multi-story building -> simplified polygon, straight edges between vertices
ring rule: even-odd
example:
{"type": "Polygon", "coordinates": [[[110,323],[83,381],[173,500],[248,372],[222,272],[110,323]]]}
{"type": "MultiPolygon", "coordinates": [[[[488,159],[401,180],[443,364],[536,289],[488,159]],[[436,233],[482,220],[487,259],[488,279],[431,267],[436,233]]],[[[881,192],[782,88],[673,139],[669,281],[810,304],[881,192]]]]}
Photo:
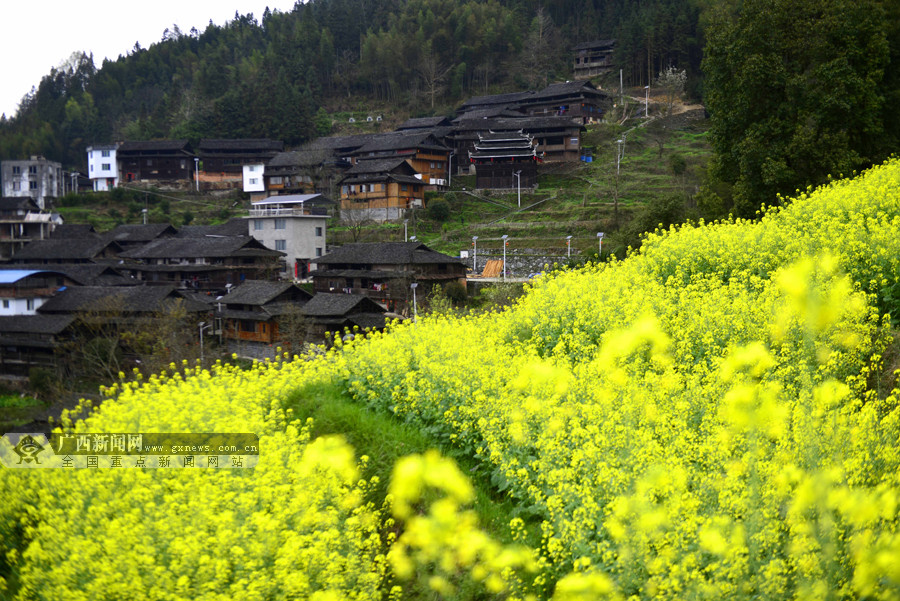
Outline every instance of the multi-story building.
{"type": "Polygon", "coordinates": [[[264,200],[253,202],[248,219],[249,234],[268,248],[285,253],[286,276],[300,279],[305,278],[310,271],[316,269],[316,260],[325,254],[327,214],[321,207],[326,200],[319,193],[305,195],[286,195],[269,197],[264,200]]]}
{"type": "Polygon", "coordinates": [[[39,156],[33,156],[27,160],[7,160],[0,162],[0,179],[2,179],[2,196],[7,197],[32,198],[41,210],[49,208],[53,200],[61,197],[64,192],[64,181],[61,163],[51,161],[39,156]]]}
{"type": "Polygon", "coordinates": [[[40,211],[35,202],[29,198],[5,198],[0,198],[0,260],[7,260],[31,241],[49,238],[54,229],[61,223],[61,217],[57,214],[40,211]]]}
{"type": "Polygon", "coordinates": [[[91,181],[93,191],[108,191],[117,186],[119,182],[118,177],[118,171],[116,157],[118,144],[108,144],[106,145],[95,145],[87,147],[88,163],[88,176],[91,181]]]}

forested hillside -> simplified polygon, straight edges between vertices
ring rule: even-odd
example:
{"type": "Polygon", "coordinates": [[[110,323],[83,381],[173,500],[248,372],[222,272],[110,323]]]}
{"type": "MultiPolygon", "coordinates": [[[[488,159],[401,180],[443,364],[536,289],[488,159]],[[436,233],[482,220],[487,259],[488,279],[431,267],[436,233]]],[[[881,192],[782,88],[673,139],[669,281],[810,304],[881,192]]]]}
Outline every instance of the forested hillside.
{"type": "Polygon", "coordinates": [[[331,123],[324,108],[386,102],[411,115],[448,109],[472,95],[540,87],[551,81],[572,77],[572,47],[580,42],[604,38],[618,38],[617,61],[625,71],[626,84],[645,85],[660,70],[673,63],[696,77],[700,63],[699,6],[696,0],[635,0],[538,2],[530,0],[489,1],[429,0],[312,0],[285,14],[239,15],[223,26],[211,24],[203,31],[182,31],[175,24],[151,48],[134,47],[125,57],[95,66],[90,56],[74,55],[68,63],[45,76],[32,94],[24,98],[17,115],[0,123],[0,157],[40,154],[74,168],[83,164],[85,145],[119,139],[230,137],[271,137],[293,146],[327,131],[331,123]]]}

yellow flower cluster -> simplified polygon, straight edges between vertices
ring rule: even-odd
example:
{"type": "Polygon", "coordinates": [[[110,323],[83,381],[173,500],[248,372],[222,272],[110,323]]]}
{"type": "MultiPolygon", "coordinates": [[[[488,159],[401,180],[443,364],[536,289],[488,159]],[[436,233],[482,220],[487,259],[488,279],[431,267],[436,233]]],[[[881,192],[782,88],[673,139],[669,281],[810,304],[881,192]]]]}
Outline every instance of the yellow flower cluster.
{"type": "Polygon", "coordinates": [[[900,492],[900,393],[878,396],[866,383],[878,370],[889,333],[888,309],[898,309],[890,292],[900,281],[900,161],[892,161],[857,178],[809,192],[754,222],[734,221],[657,232],[628,260],[540,278],[522,301],[509,310],[477,317],[436,317],[345,347],[340,367],[352,395],[374,409],[389,411],[482,460],[498,487],[542,515],[543,559],[566,599],[576,594],[653,598],[782,598],[819,596],[889,599],[900,597],[900,538],[897,515],[900,492]]]}
{"type": "Polygon", "coordinates": [[[339,599],[379,599],[386,563],[379,534],[380,514],[362,501],[369,484],[361,482],[354,453],[341,439],[310,439],[305,427],[295,423],[279,409],[278,402],[302,382],[320,377],[324,365],[297,361],[262,364],[247,371],[219,364],[210,371],[191,369],[165,377],[153,377],[143,385],[122,384],[108,390],[110,397],[96,413],[74,425],[76,432],[246,432],[260,435],[260,461],[254,469],[156,469],[0,470],[0,546],[16,575],[19,599],[45,598],[66,599],[109,598],[126,599],[250,599],[307,598],[328,593],[339,599]],[[18,537],[27,545],[20,549],[7,549],[18,537]]]}
{"type": "Polygon", "coordinates": [[[183,368],[140,384],[114,386],[100,411],[73,426],[79,432],[253,432],[260,435],[260,466],[251,470],[0,470],[0,548],[20,599],[47,596],[74,600],[99,595],[147,599],[403,599],[408,593],[451,598],[470,582],[481,588],[471,594],[566,600],[621,599],[900,599],[900,390],[880,393],[876,386],[900,289],[900,161],[891,161],[857,178],[804,194],[755,222],[731,221],[657,231],[627,260],[544,276],[511,309],[479,316],[436,316],[344,344],[322,357],[270,363],[244,371],[219,364],[209,372],[183,368]],[[523,517],[509,524],[517,541],[527,540],[525,529],[540,528],[541,549],[500,545],[480,530],[469,507],[473,488],[452,462],[432,452],[397,463],[384,513],[363,501],[369,489],[350,447],[336,437],[310,441],[308,429],[281,410],[279,401],[299,387],[319,381],[343,383],[355,399],[373,410],[390,413],[478,460],[480,473],[523,506],[523,517]]]}

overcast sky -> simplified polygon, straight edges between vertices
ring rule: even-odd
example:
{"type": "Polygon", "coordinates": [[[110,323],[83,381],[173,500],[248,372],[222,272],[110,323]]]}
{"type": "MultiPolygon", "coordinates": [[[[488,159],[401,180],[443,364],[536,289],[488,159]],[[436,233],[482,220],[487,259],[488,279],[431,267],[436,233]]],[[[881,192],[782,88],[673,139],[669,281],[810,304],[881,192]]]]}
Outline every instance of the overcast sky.
{"type": "Polygon", "coordinates": [[[211,20],[219,26],[233,19],[236,11],[243,15],[251,13],[260,21],[267,5],[272,11],[291,12],[296,0],[153,0],[149,2],[131,2],[107,0],[89,0],[85,2],[66,2],[59,0],[18,0],[6,7],[3,33],[0,37],[0,56],[3,60],[3,78],[0,87],[0,112],[10,117],[14,114],[22,97],[29,93],[51,69],[63,63],[75,52],[93,53],[95,65],[99,68],[104,58],[115,59],[133,49],[135,41],[145,48],[161,40],[163,31],[175,24],[186,34],[193,26],[202,32],[211,20]]]}

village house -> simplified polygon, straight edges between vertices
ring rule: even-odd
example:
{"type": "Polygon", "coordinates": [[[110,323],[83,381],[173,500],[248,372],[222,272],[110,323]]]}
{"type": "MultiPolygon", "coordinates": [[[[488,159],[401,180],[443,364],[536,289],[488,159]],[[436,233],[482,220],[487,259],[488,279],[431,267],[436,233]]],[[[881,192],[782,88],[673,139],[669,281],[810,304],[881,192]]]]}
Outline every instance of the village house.
{"type": "Polygon", "coordinates": [[[0,181],[2,181],[2,197],[31,198],[40,210],[49,209],[53,201],[63,196],[65,185],[61,163],[48,160],[40,156],[32,156],[26,160],[3,160],[0,164],[0,181]]]}
{"type": "Polygon", "coordinates": [[[307,320],[307,333],[310,341],[319,342],[343,336],[357,331],[362,332],[368,330],[383,330],[391,317],[382,306],[366,296],[355,294],[327,293],[321,292],[316,294],[302,307],[302,312],[307,320]]]}
{"type": "Polygon", "coordinates": [[[599,90],[589,81],[570,81],[550,85],[544,89],[532,95],[520,103],[519,109],[530,116],[545,116],[552,115],[568,117],[577,121],[583,125],[600,121],[607,107],[610,103],[606,94],[599,90]]]}
{"type": "Polygon", "coordinates": [[[285,277],[301,279],[306,277],[310,270],[315,270],[315,261],[325,253],[328,215],[325,207],[331,203],[320,194],[273,196],[253,203],[248,218],[249,234],[269,248],[285,253],[285,265],[286,271],[281,274],[285,277]]]}
{"type": "Polygon", "coordinates": [[[193,238],[160,238],[134,249],[124,251],[119,256],[127,261],[117,267],[127,274],[142,282],[155,285],[172,285],[187,289],[221,292],[248,279],[271,279],[278,273],[284,271],[283,258],[285,253],[269,249],[250,235],[237,236],[205,236],[193,238]]]}
{"type": "Polygon", "coordinates": [[[401,219],[408,209],[424,206],[424,193],[425,185],[413,167],[404,158],[387,158],[383,159],[361,160],[346,172],[345,176],[340,182],[341,189],[340,196],[341,220],[347,222],[359,222],[367,220],[381,221],[401,219]]]}
{"type": "Polygon", "coordinates": [[[122,250],[121,246],[114,241],[104,239],[99,236],[93,236],[81,238],[70,238],[51,236],[51,238],[42,240],[33,240],[14,253],[10,262],[16,264],[28,264],[47,265],[74,263],[92,263],[117,259],[122,250]]]}
{"type": "Polygon", "coordinates": [[[154,240],[162,238],[171,238],[177,236],[177,230],[171,224],[123,224],[117,226],[112,230],[103,235],[104,239],[114,241],[124,250],[128,250],[142,246],[154,240]]]}
{"type": "Polygon", "coordinates": [[[448,172],[450,155],[452,151],[427,130],[416,130],[396,132],[376,136],[351,154],[354,164],[364,160],[396,158],[405,159],[413,168],[428,190],[444,188],[448,185],[448,172]]]}
{"type": "MultiPolygon", "coordinates": [[[[266,139],[201,139],[197,148],[198,165],[200,188],[205,190],[214,189],[242,188],[244,183],[244,167],[264,165],[285,148],[283,142],[266,139]]],[[[262,171],[260,171],[258,184],[262,184],[262,171]]]]}
{"type": "Polygon", "coordinates": [[[454,281],[466,284],[466,266],[459,259],[432,250],[424,244],[418,242],[348,243],[318,260],[318,269],[310,274],[313,280],[315,293],[332,292],[367,296],[381,305],[389,311],[400,313],[407,310],[411,301],[410,284],[414,282],[418,283],[422,294],[428,294],[435,284],[442,286],[454,281]]]}
{"type": "MultiPolygon", "coordinates": [[[[60,273],[73,281],[74,285],[87,286],[132,286],[140,283],[135,280],[123,275],[111,265],[100,263],[60,263],[52,265],[52,271],[60,273]]],[[[26,263],[24,264],[0,264],[0,271],[13,270],[47,270],[47,266],[43,265],[26,263]]]]}
{"type": "Polygon", "coordinates": [[[586,126],[566,116],[536,116],[534,117],[482,119],[464,119],[456,123],[451,138],[457,155],[467,157],[476,150],[475,145],[485,134],[507,132],[522,132],[532,137],[532,141],[536,148],[537,156],[544,162],[572,162],[579,161],[581,157],[581,136],[586,126]]]}
{"type": "Polygon", "coordinates": [[[41,211],[32,198],[1,197],[0,202],[0,261],[9,259],[12,255],[31,241],[49,238],[54,229],[61,224],[62,218],[58,215],[41,211]]]}
{"type": "Polygon", "coordinates": [[[36,315],[38,309],[61,288],[79,284],[62,272],[54,270],[20,269],[2,269],[0,273],[0,316],[13,316],[36,315]]]}
{"type": "Polygon", "coordinates": [[[117,149],[119,182],[143,182],[166,183],[174,187],[189,188],[194,183],[196,166],[192,149],[187,140],[157,140],[153,141],[125,141],[117,149]]]}
{"type": "Polygon", "coordinates": [[[322,194],[332,198],[336,197],[336,183],[351,166],[349,159],[337,159],[328,149],[302,149],[279,153],[266,164],[264,175],[266,196],[281,194],[322,194]]]}
{"type": "Polygon", "coordinates": [[[616,43],[616,39],[607,39],[584,42],[574,46],[574,79],[586,79],[605,75],[613,71],[614,63],[613,64],[616,43]]]}
{"type": "Polygon", "coordinates": [[[103,191],[108,191],[119,185],[119,174],[117,160],[117,154],[118,144],[107,144],[88,146],[86,150],[88,159],[88,176],[91,182],[92,190],[96,192],[103,191]]]}
{"type": "Polygon", "coordinates": [[[520,132],[511,132],[491,133],[480,135],[475,145],[475,152],[470,152],[469,160],[476,172],[476,188],[483,189],[534,188],[537,184],[537,165],[539,161],[531,136],[520,132]]]}
{"type": "Polygon", "coordinates": [[[51,315],[0,316],[0,375],[8,377],[27,378],[33,368],[54,369],[57,364],[56,348],[71,337],[73,324],[76,320],[73,315],[51,315]]]}
{"type": "Polygon", "coordinates": [[[280,345],[288,350],[291,344],[302,342],[306,335],[301,308],[312,298],[311,294],[292,283],[260,280],[247,280],[227,294],[217,299],[216,303],[221,309],[219,315],[223,320],[223,332],[225,340],[229,341],[228,350],[246,356],[259,358],[272,355],[273,345],[280,345]]]}

